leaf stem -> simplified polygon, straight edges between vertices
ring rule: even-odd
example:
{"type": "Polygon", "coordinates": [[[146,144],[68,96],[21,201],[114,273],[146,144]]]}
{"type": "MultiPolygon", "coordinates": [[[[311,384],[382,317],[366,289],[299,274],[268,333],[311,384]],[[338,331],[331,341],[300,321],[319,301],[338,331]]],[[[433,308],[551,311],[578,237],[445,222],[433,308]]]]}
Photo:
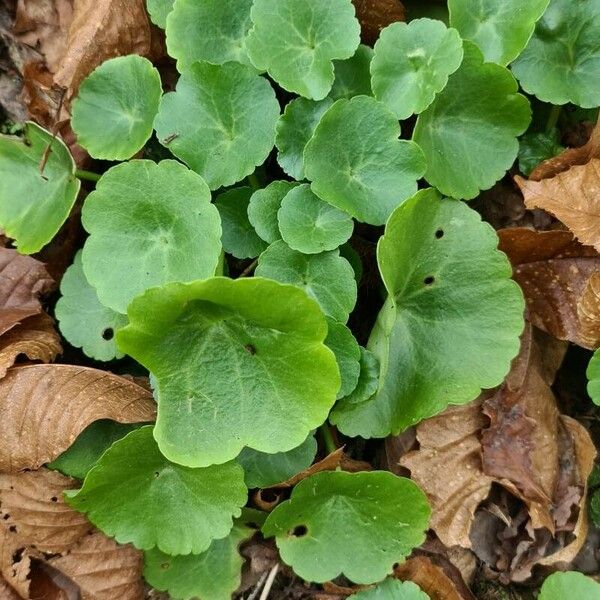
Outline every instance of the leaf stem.
{"type": "Polygon", "coordinates": [[[247,277],[256,267],[258,263],[258,259],[254,259],[242,272],[239,276],[238,278],[240,278],[247,277]]]}
{"type": "Polygon", "coordinates": [[[88,181],[96,182],[100,180],[101,175],[90,171],[77,169],[75,172],[75,176],[80,179],[88,181]]]}
{"type": "Polygon", "coordinates": [[[334,452],[338,449],[333,437],[331,430],[327,422],[321,425],[319,429],[321,433],[324,444],[328,454],[330,454],[334,452]]]}
{"type": "Polygon", "coordinates": [[[548,133],[552,131],[556,127],[561,113],[562,107],[558,105],[552,105],[546,126],[546,132],[548,133]]]}

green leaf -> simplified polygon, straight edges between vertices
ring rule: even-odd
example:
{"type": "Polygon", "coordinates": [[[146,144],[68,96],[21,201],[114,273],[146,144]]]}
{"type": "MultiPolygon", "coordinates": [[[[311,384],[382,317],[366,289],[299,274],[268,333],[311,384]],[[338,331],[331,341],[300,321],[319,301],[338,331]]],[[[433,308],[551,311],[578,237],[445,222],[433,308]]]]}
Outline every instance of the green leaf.
{"type": "Polygon", "coordinates": [[[251,65],[246,52],[244,41],[251,24],[250,15],[252,0],[177,0],[167,20],[166,31],[166,39],[168,54],[177,61],[177,67],[180,72],[186,71],[194,62],[203,61],[214,64],[223,64],[230,61],[251,65]]]}
{"type": "Polygon", "coordinates": [[[277,161],[284,171],[291,177],[299,181],[305,179],[303,160],[304,149],[314,132],[317,125],[325,111],[330,108],[333,102],[329,97],[317,102],[303,98],[296,98],[288,103],[283,114],[280,118],[277,126],[276,145],[278,150],[277,161]]]}
{"type": "Polygon", "coordinates": [[[348,395],[355,389],[358,383],[360,372],[360,348],[350,329],[345,325],[329,318],[328,321],[328,332],[325,343],[334,353],[337,361],[341,377],[341,385],[337,397],[340,398],[348,395]]]}
{"type": "Polygon", "coordinates": [[[356,18],[351,0],[302,0],[254,0],[251,13],[253,25],[246,40],[247,51],[253,64],[260,70],[266,70],[275,81],[286,90],[314,100],[321,100],[330,92],[334,79],[333,60],[351,58],[359,46],[360,38],[360,26],[356,18]]]}
{"type": "Polygon", "coordinates": [[[309,184],[302,184],[289,191],[281,203],[278,213],[279,230],[284,241],[293,249],[308,254],[314,254],[335,249],[347,241],[352,235],[354,224],[351,217],[343,211],[338,209],[323,201],[313,193],[309,184]]]}
{"type": "Polygon", "coordinates": [[[463,38],[476,44],[482,52],[486,62],[492,62],[505,66],[516,58],[527,44],[533,33],[537,21],[543,14],[549,4],[549,0],[529,0],[525,2],[518,0],[449,0],[450,24],[457,29],[463,38]]]}
{"type": "Polygon", "coordinates": [[[403,120],[416,113],[420,113],[430,105],[437,93],[444,89],[448,81],[448,77],[458,69],[463,57],[462,41],[456,30],[447,28],[441,21],[426,19],[418,19],[407,23],[394,23],[383,29],[375,45],[373,61],[371,65],[372,85],[375,97],[386,104],[399,120],[403,120]]]}
{"type": "Polygon", "coordinates": [[[335,79],[328,97],[334,100],[342,98],[349,98],[359,95],[372,95],[371,84],[370,66],[373,55],[373,49],[368,46],[360,44],[353,57],[345,60],[334,61],[334,67],[335,79]]]}
{"type": "Polygon", "coordinates": [[[210,193],[203,179],[176,161],[166,160],[157,164],[147,160],[135,160],[115,166],[105,173],[85,202],[82,213],[83,226],[90,233],[83,250],[83,264],[86,278],[95,289],[102,304],[124,314],[128,305],[134,297],[151,287],[174,281],[188,281],[212,276],[219,261],[221,229],[218,211],[210,202],[210,193]]]}
{"type": "Polygon", "coordinates": [[[363,268],[362,261],[358,253],[352,246],[349,241],[346,243],[339,247],[340,255],[347,260],[351,265],[354,271],[357,284],[361,281],[363,273],[363,268]]]}
{"type": "Polygon", "coordinates": [[[354,276],[354,272],[347,260],[341,257],[338,250],[314,255],[307,255],[291,249],[283,241],[279,240],[270,245],[261,255],[255,272],[257,276],[270,278],[283,283],[287,283],[302,288],[309,296],[317,301],[325,314],[338,321],[345,323],[354,307],[357,297],[357,286],[354,276]]]}
{"type": "Polygon", "coordinates": [[[589,506],[589,514],[596,527],[600,527],[600,490],[596,490],[593,494],[589,506]]]}
{"type": "Polygon", "coordinates": [[[222,243],[224,251],[240,259],[257,257],[268,246],[257,234],[249,220],[248,209],[253,190],[249,187],[239,187],[220,194],[214,202],[220,214],[222,227],[222,243]]]}
{"type": "Polygon", "coordinates": [[[53,238],[69,215],[77,197],[80,187],[80,182],[75,176],[76,167],[68,148],[58,137],[54,138],[50,133],[32,122],[26,122],[23,138],[0,135],[0,225],[6,236],[15,240],[15,244],[20,253],[29,254],[37,252],[53,238]],[[43,172],[39,171],[47,154],[47,159],[43,172]]]}
{"type": "Polygon", "coordinates": [[[600,406],[600,350],[597,350],[593,355],[587,367],[587,376],[588,380],[587,391],[592,400],[595,404],[600,406]]]}
{"type": "Polygon", "coordinates": [[[428,600],[431,598],[427,594],[420,589],[418,585],[410,581],[403,582],[393,578],[387,578],[375,587],[370,589],[364,590],[350,596],[349,599],[356,600],[428,600]]]}
{"type": "Polygon", "coordinates": [[[277,216],[282,201],[289,191],[293,189],[297,184],[295,182],[281,181],[274,181],[265,187],[254,192],[251,196],[247,211],[249,220],[259,237],[270,244],[281,238],[277,216]]]}
{"type": "Polygon", "coordinates": [[[379,374],[380,366],[378,358],[370,351],[360,346],[360,373],[356,387],[347,395],[342,399],[343,403],[354,404],[359,404],[371,398],[377,390],[379,381],[379,374]]]}
{"type": "Polygon", "coordinates": [[[214,65],[204,62],[193,63],[179,79],[175,91],[164,95],[155,124],[157,135],[162,144],[191,168],[204,177],[211,189],[232,185],[253,172],[266,159],[274,145],[276,125],[279,117],[280,108],[271,85],[250,67],[236,63],[214,65]]]}
{"type": "Polygon", "coordinates": [[[331,580],[342,574],[355,583],[369,584],[379,581],[392,571],[395,562],[401,562],[413,549],[424,541],[430,514],[429,506],[424,493],[411,481],[383,471],[352,473],[331,471],[318,473],[300,482],[294,489],[290,499],[277,506],[270,514],[263,527],[265,537],[275,536],[282,560],[291,567],[298,576],[308,581],[322,582],[331,580]]]}
{"type": "Polygon", "coordinates": [[[600,88],[597,84],[600,72],[600,0],[551,0],[548,8],[537,24],[533,35],[525,49],[512,65],[513,72],[526,92],[533,94],[543,101],[559,105],[570,102],[584,108],[591,108],[600,105],[600,88]]]}
{"type": "Polygon", "coordinates": [[[375,225],[383,225],[396,207],[417,191],[417,180],[423,176],[426,166],[422,152],[414,142],[398,139],[400,128],[397,119],[384,104],[366,96],[358,96],[349,100],[343,99],[337,101],[322,117],[311,140],[307,144],[304,153],[304,165],[307,178],[312,181],[312,189],[320,198],[346,212],[360,221],[375,225]]]}
{"type": "Polygon", "coordinates": [[[240,516],[242,507],[247,502],[247,490],[244,484],[242,468],[235,462],[198,469],[192,469],[169,462],[160,452],[154,439],[152,426],[145,426],[131,433],[111,446],[89,472],[81,489],[66,494],[67,503],[77,510],[85,513],[90,521],[106,534],[121,543],[132,543],[138,548],[144,550],[155,548],[172,555],[204,552],[214,539],[220,539],[231,531],[234,517],[240,516]]]}
{"type": "Polygon", "coordinates": [[[425,176],[428,182],[449,197],[470,199],[475,197],[481,190],[488,189],[505,174],[516,158],[519,146],[516,138],[526,130],[531,118],[531,112],[527,98],[517,93],[517,83],[507,69],[492,63],[484,63],[480,50],[470,42],[464,42],[464,58],[460,68],[450,78],[447,85],[425,112],[419,115],[412,138],[420,145],[427,159],[427,169],[425,176]]]}
{"type": "Polygon", "coordinates": [[[512,269],[505,255],[496,249],[498,239],[492,227],[482,222],[478,214],[462,202],[442,199],[434,189],[422,190],[394,212],[378,245],[378,264],[389,296],[380,313],[367,346],[380,361],[381,369],[378,390],[371,400],[357,404],[342,400],[335,406],[330,419],[346,436],[383,437],[400,431],[440,412],[449,405],[465,404],[477,397],[482,388],[492,388],[500,384],[509,370],[511,360],[518,353],[523,326],[524,299],[519,287],[511,278],[512,269]]]}
{"type": "Polygon", "coordinates": [[[570,599],[593,600],[600,600],[600,584],[579,572],[571,571],[555,573],[546,578],[541,589],[537,600],[566,600],[570,599]]]}
{"type": "Polygon", "coordinates": [[[142,148],[152,135],[154,120],[158,111],[162,90],[160,75],[149,60],[137,55],[129,55],[107,60],[94,70],[82,83],[79,89],[78,96],[73,103],[71,125],[79,143],[93,158],[108,160],[127,160],[142,148]]]}
{"type": "Polygon", "coordinates": [[[520,142],[518,158],[520,171],[527,176],[542,162],[560,154],[564,149],[560,142],[560,135],[557,129],[555,128],[548,132],[528,133],[521,138],[520,142]]]}
{"type": "Polygon", "coordinates": [[[175,0],[146,0],[147,9],[151,22],[164,30],[166,27],[168,14],[172,11],[175,0]]]}
{"type": "Polygon", "coordinates": [[[121,439],[126,435],[141,426],[133,424],[123,424],[108,420],[100,420],[94,422],[85,429],[68,449],[46,467],[56,470],[70,477],[84,479],[106,450],[115,442],[121,439]]]}
{"type": "Polygon", "coordinates": [[[244,446],[268,453],[284,452],[300,445],[311,431],[326,419],[340,384],[339,374],[333,353],[323,344],[327,330],[326,322],[317,304],[299,289],[257,277],[234,280],[217,277],[188,284],[173,284],[151,290],[133,301],[128,312],[130,324],[117,334],[118,346],[151,371],[155,377],[158,400],[158,414],[155,436],[164,455],[172,461],[189,466],[204,466],[236,458],[244,446]]]}
{"type": "Polygon", "coordinates": [[[114,338],[114,332],[127,324],[127,318],[122,314],[116,312],[100,303],[96,291],[88,282],[84,275],[80,250],[75,257],[74,262],[67,270],[62,279],[60,289],[62,295],[55,306],[55,315],[59,322],[60,331],[70,344],[83,350],[86,355],[97,360],[107,361],[124,356],[117,350],[114,338]]]}
{"type": "Polygon", "coordinates": [[[265,488],[284,481],[310,466],[314,460],[317,450],[317,443],[313,435],[309,435],[304,442],[294,449],[282,453],[268,454],[245,447],[236,459],[242,466],[245,473],[245,482],[248,488],[265,488]]]}

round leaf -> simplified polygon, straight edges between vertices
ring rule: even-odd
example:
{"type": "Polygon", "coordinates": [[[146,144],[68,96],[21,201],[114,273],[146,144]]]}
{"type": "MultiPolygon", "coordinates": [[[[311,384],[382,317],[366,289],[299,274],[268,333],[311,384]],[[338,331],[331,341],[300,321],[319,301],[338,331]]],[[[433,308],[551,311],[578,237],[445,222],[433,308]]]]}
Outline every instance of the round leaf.
{"type": "Polygon", "coordinates": [[[456,30],[447,28],[442,22],[430,19],[417,19],[408,23],[393,23],[384,29],[375,45],[375,50],[371,67],[373,91],[376,98],[385,103],[399,120],[406,119],[413,114],[422,112],[431,104],[436,94],[446,86],[449,76],[459,68],[463,55],[462,42],[456,30]]]}
{"type": "Polygon", "coordinates": [[[352,58],[344,60],[334,61],[334,67],[335,79],[328,97],[334,100],[342,98],[349,98],[359,95],[372,95],[371,85],[370,66],[373,55],[373,50],[371,47],[361,44],[352,58]]]}
{"type": "Polygon", "coordinates": [[[351,237],[354,225],[351,216],[323,201],[314,194],[308,184],[302,184],[291,190],[285,197],[278,212],[279,230],[284,241],[293,249],[308,254],[313,254],[336,249],[351,237]]]}
{"type": "Polygon", "coordinates": [[[175,0],[146,0],[146,4],[150,19],[154,24],[163,29],[166,29],[167,18],[168,14],[172,11],[175,0]]]}
{"type": "Polygon", "coordinates": [[[387,578],[375,587],[370,589],[364,590],[350,596],[348,600],[429,600],[430,598],[427,594],[420,589],[418,585],[410,581],[400,581],[394,578],[387,578]]]}
{"type": "Polygon", "coordinates": [[[377,357],[370,351],[360,346],[360,373],[356,387],[343,399],[344,403],[357,404],[361,403],[371,398],[378,388],[380,366],[377,357]]]}
{"type": "Polygon", "coordinates": [[[588,384],[587,389],[588,393],[592,400],[596,405],[600,405],[600,350],[597,350],[592,357],[588,365],[587,372],[588,384]]]}
{"type": "Polygon", "coordinates": [[[267,80],[260,76],[250,67],[235,63],[220,65],[199,62],[193,64],[179,79],[175,91],[164,95],[155,124],[158,139],[175,155],[204,177],[211,189],[234,184],[253,172],[266,159],[274,144],[276,127],[280,110],[274,91],[267,80]]]}
{"type": "Polygon", "coordinates": [[[292,182],[284,181],[274,181],[264,188],[256,191],[251,196],[247,211],[249,220],[259,237],[270,244],[281,238],[277,216],[282,201],[289,191],[297,184],[292,182]]]}
{"type": "Polygon", "coordinates": [[[340,398],[348,395],[354,390],[358,383],[360,372],[360,359],[361,353],[359,345],[349,328],[343,324],[328,318],[328,333],[325,342],[328,347],[334,352],[340,373],[341,377],[341,384],[337,397],[340,398]]]}
{"type": "Polygon", "coordinates": [[[241,515],[241,507],[247,502],[247,490],[244,484],[242,468],[234,462],[197,469],[192,469],[171,463],[160,453],[152,434],[152,426],[145,426],[131,433],[111,446],[87,475],[81,489],[67,496],[67,502],[75,509],[85,513],[92,523],[120,543],[132,543],[139,549],[148,550],[156,547],[165,553],[173,555],[204,552],[213,540],[222,538],[230,532],[234,517],[241,515]]]}
{"type": "Polygon", "coordinates": [[[525,47],[533,33],[536,21],[541,17],[549,4],[549,0],[529,0],[525,2],[518,0],[449,0],[450,24],[458,30],[462,37],[475,43],[483,53],[486,62],[494,62],[504,66],[513,61],[525,47]]]}
{"type": "Polygon", "coordinates": [[[351,0],[260,0],[254,0],[251,15],[253,26],[245,43],[251,60],[258,69],[268,71],[269,75],[284,89],[315,100],[323,99],[330,92],[334,79],[333,59],[347,59],[354,55],[360,41],[360,29],[351,0]]]}
{"type": "Polygon", "coordinates": [[[15,240],[15,244],[20,253],[29,254],[37,252],[53,238],[67,218],[76,200],[80,187],[80,182],[75,176],[76,166],[68,149],[62,141],[34,123],[29,121],[25,126],[23,138],[0,135],[0,154],[3,158],[0,162],[0,225],[6,236],[15,240]],[[39,168],[45,162],[43,173],[39,168]]]}
{"type": "Polygon", "coordinates": [[[561,105],[569,102],[584,108],[591,108],[600,105],[600,88],[597,84],[600,72],[600,0],[551,0],[547,10],[537,24],[533,35],[525,49],[512,65],[512,69],[525,91],[536,96],[543,101],[561,105]]]}
{"type": "Polygon", "coordinates": [[[158,397],[158,414],[155,436],[164,455],[174,462],[190,466],[203,466],[224,462],[236,457],[245,446],[268,453],[283,452],[299,446],[311,431],[326,419],[340,384],[339,374],[333,353],[323,344],[327,329],[325,320],[316,303],[299,289],[260,278],[230,280],[222,276],[187,284],[174,284],[150,290],[133,301],[129,308],[130,325],[118,333],[118,346],[151,371],[155,377],[158,397]]]}
{"type": "Polygon", "coordinates": [[[600,584],[579,572],[571,571],[555,573],[546,578],[541,589],[537,600],[568,600],[566,599],[596,600],[600,600],[600,584]]]}
{"type": "Polygon", "coordinates": [[[496,249],[498,241],[495,231],[464,203],[440,198],[435,190],[422,190],[394,212],[378,245],[378,263],[389,296],[379,315],[369,341],[369,348],[380,361],[381,369],[378,391],[370,400],[358,404],[343,400],[336,405],[330,419],[344,433],[351,436],[383,437],[400,431],[440,412],[449,405],[465,404],[477,397],[482,388],[493,388],[502,382],[520,345],[519,338],[523,328],[524,299],[519,287],[511,278],[512,269],[505,255],[496,249]]]}
{"type": "Polygon", "coordinates": [[[295,574],[308,581],[323,582],[333,579],[342,574],[355,583],[367,584],[379,581],[392,571],[395,562],[401,562],[413,549],[424,541],[430,513],[429,505],[424,493],[411,481],[383,471],[355,473],[324,471],[305,479],[294,488],[290,499],[277,506],[269,516],[263,527],[263,534],[267,537],[275,536],[282,560],[293,568],[295,574]]]}
{"type": "Polygon", "coordinates": [[[114,167],[105,173],[86,201],[82,213],[82,223],[90,235],[83,249],[83,264],[86,277],[96,290],[102,304],[124,314],[130,301],[148,288],[172,281],[188,281],[212,276],[219,261],[221,229],[218,211],[210,202],[210,193],[203,179],[176,161],[167,160],[157,164],[147,160],[135,160],[114,167]]]}
{"type": "Polygon", "coordinates": [[[73,106],[71,125],[77,136],[77,141],[93,158],[109,160],[126,160],[138,152],[145,144],[152,134],[154,120],[158,111],[162,90],[160,75],[149,60],[137,55],[129,55],[108,60],[95,69],[82,83],[73,106]]]}
{"type": "Polygon", "coordinates": [[[348,100],[340,99],[324,114],[304,152],[304,165],[307,178],[312,181],[312,189],[323,200],[343,210],[360,221],[375,225],[383,225],[396,207],[417,191],[417,180],[423,176],[426,166],[422,152],[414,142],[398,139],[400,129],[397,119],[384,104],[366,96],[358,96],[348,100]]]}
{"type": "Polygon", "coordinates": [[[55,315],[59,322],[60,331],[70,344],[83,350],[86,355],[97,360],[107,361],[116,358],[120,358],[124,355],[117,350],[113,332],[127,324],[127,318],[122,314],[116,312],[100,303],[95,289],[87,282],[83,270],[81,252],[78,252],[73,263],[67,270],[62,279],[60,288],[62,296],[56,304],[55,315]]]}
{"type": "Polygon", "coordinates": [[[528,133],[521,137],[518,157],[520,172],[527,176],[542,162],[560,154],[564,149],[560,142],[560,132],[555,128],[549,131],[534,133],[528,133]]]}
{"type": "Polygon", "coordinates": [[[177,67],[180,72],[187,70],[193,62],[204,61],[214,64],[221,64],[232,61],[250,65],[243,41],[251,25],[250,14],[252,0],[177,0],[172,11],[167,20],[166,39],[168,55],[177,60],[177,67]]]}
{"type": "Polygon", "coordinates": [[[472,43],[464,42],[464,59],[459,69],[450,78],[446,87],[419,117],[412,137],[421,147],[427,159],[427,169],[425,176],[428,182],[450,197],[472,199],[481,191],[489,188],[504,175],[514,162],[519,148],[517,137],[526,130],[531,118],[531,112],[527,98],[517,93],[518,85],[508,70],[498,65],[484,62],[480,51],[472,43]]]}
{"type": "Polygon", "coordinates": [[[338,250],[314,255],[307,255],[291,249],[284,241],[280,240],[270,245],[259,258],[257,267],[255,272],[257,276],[266,277],[284,283],[292,284],[305,290],[308,295],[316,300],[325,314],[338,321],[345,323],[354,307],[357,297],[357,286],[354,276],[354,271],[348,261],[340,256],[338,250]]]}

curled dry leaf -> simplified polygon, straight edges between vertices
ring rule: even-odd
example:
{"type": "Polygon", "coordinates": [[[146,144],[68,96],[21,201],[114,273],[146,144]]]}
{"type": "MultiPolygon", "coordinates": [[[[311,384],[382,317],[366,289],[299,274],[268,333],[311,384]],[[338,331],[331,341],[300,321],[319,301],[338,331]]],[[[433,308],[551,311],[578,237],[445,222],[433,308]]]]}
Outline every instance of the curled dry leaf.
{"type": "Polygon", "coordinates": [[[600,343],[600,271],[594,273],[588,280],[581,297],[577,306],[577,312],[580,324],[580,334],[585,346],[589,348],[596,348],[600,343]]]}
{"type": "Polygon", "coordinates": [[[342,461],[346,458],[342,447],[331,453],[321,460],[288,479],[269,488],[273,490],[287,488],[291,488],[301,481],[316,473],[327,470],[335,470],[342,465],[342,461]]]}
{"type": "Polygon", "coordinates": [[[144,388],[129,380],[105,371],[70,365],[34,365],[12,368],[0,382],[0,412],[2,416],[2,435],[0,439],[0,471],[13,472],[25,469],[34,469],[55,459],[71,445],[79,434],[92,422],[102,419],[109,419],[123,423],[136,423],[153,421],[155,417],[155,406],[151,394],[144,388]]]}
{"type": "Polygon", "coordinates": [[[405,21],[406,17],[404,7],[399,0],[352,0],[356,11],[356,15],[361,25],[361,33],[362,41],[367,44],[373,45],[378,38],[381,30],[391,23],[399,21],[405,21]]]}

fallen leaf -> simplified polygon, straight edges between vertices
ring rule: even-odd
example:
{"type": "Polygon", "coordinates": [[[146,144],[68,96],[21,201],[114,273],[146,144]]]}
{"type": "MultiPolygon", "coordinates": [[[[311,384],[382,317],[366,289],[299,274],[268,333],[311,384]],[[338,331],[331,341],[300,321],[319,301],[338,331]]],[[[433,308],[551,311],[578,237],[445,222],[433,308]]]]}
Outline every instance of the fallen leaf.
{"type": "Polygon", "coordinates": [[[593,273],[588,280],[577,306],[577,312],[580,324],[580,336],[587,348],[596,348],[600,343],[600,271],[593,273]]]}
{"type": "Polygon", "coordinates": [[[394,22],[401,21],[405,21],[406,17],[404,7],[399,0],[353,0],[357,17],[361,25],[361,33],[362,41],[367,44],[373,45],[377,40],[382,29],[394,22]]]}
{"type": "Polygon", "coordinates": [[[0,574],[0,600],[21,600],[21,598],[0,574]]]}
{"type": "Polygon", "coordinates": [[[327,470],[334,470],[341,466],[342,461],[345,459],[344,448],[340,448],[331,453],[321,460],[283,482],[276,484],[267,489],[272,490],[287,488],[291,488],[301,481],[316,473],[327,470]]]}
{"type": "Polygon", "coordinates": [[[155,415],[155,405],[149,392],[137,384],[109,372],[79,366],[54,364],[13,367],[0,382],[0,412],[2,416],[2,436],[0,440],[0,471],[11,472],[27,469],[34,469],[55,459],[71,445],[82,431],[92,422],[102,419],[109,419],[123,423],[137,423],[154,421],[155,415]]]}

